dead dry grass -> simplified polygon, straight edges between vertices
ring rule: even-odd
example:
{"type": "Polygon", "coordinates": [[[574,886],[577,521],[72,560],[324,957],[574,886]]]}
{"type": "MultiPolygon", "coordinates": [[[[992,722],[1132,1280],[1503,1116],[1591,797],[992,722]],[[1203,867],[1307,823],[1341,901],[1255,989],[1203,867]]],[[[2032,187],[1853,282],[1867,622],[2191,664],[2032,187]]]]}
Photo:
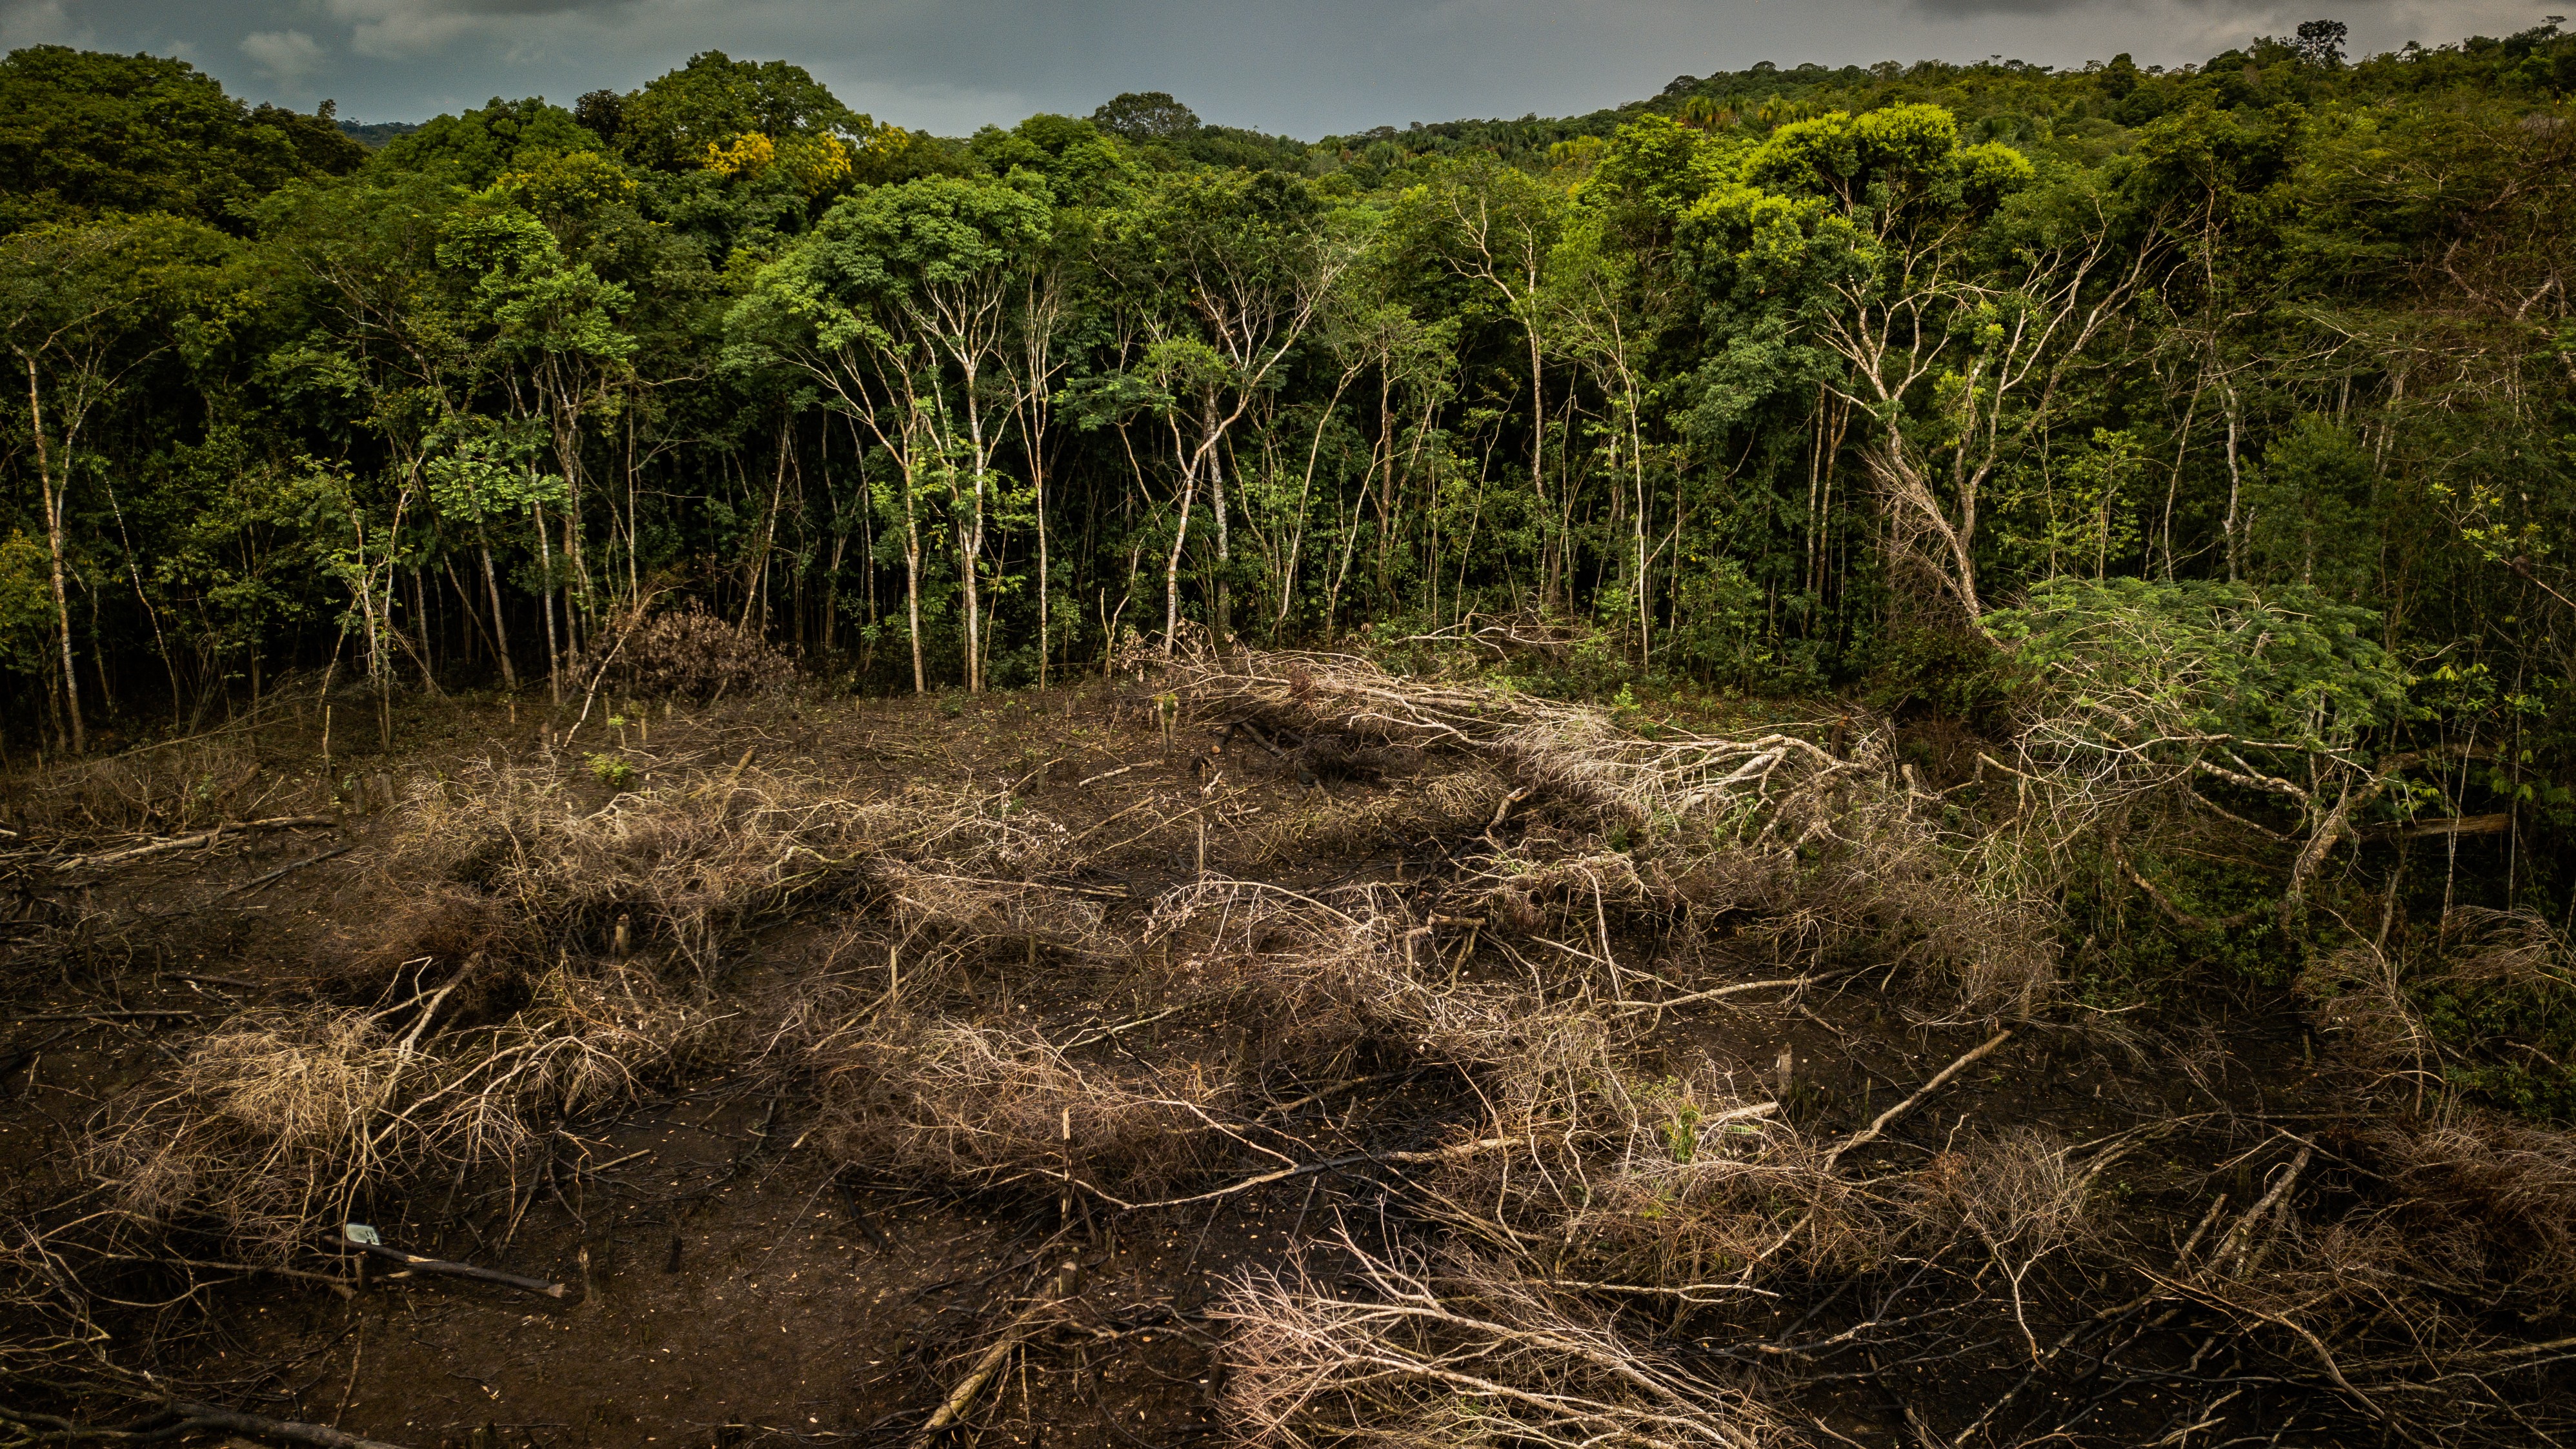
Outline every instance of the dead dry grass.
{"type": "Polygon", "coordinates": [[[621,917],[628,922],[630,948],[670,952],[703,979],[720,969],[727,946],[755,923],[799,907],[878,895],[895,897],[923,923],[1081,941],[1097,920],[1075,907],[1017,912],[1005,898],[1019,878],[1055,863],[1070,837],[1054,822],[1014,811],[1011,796],[918,785],[882,799],[854,799],[813,777],[738,767],[685,775],[597,800],[562,770],[484,765],[415,787],[387,858],[388,884],[426,879],[443,883],[431,899],[404,908],[377,940],[356,942],[355,957],[376,967],[429,957],[458,960],[477,951],[542,958],[560,949],[609,950],[621,917]]]}
{"type": "MultiPolygon", "coordinates": [[[[1330,738],[1406,748],[1475,767],[1382,807],[1392,820],[1428,805],[1428,834],[1485,823],[1485,886],[1505,921],[1528,921],[1528,907],[1579,878],[1586,889],[1666,911],[1685,905],[1696,929],[1733,910],[1782,957],[1861,956],[1946,991],[1955,1004],[1934,1018],[1955,1021],[2028,1016],[2047,1007],[2057,988],[2056,908],[2006,847],[1948,833],[1931,798],[1894,759],[1892,735],[1865,722],[1841,755],[1815,742],[1826,726],[1786,727],[1739,740],[1662,727],[1641,733],[1600,709],[1536,698],[1488,684],[1400,677],[1352,655],[1253,653],[1185,659],[1172,670],[1192,708],[1205,719],[1253,719],[1285,740],[1330,738]],[[1514,809],[1539,830],[1503,827],[1514,809]]],[[[1317,809],[1303,830],[1287,823],[1274,850],[1344,831],[1369,841],[1389,838],[1389,823],[1317,809]]]]}
{"type": "Polygon", "coordinates": [[[111,1109],[89,1134],[87,1164],[132,1232],[146,1235],[175,1227],[213,1232],[230,1250],[282,1262],[393,1182],[433,1167],[460,1172],[513,1160],[544,1128],[636,1094],[712,1047],[718,1023],[711,1014],[670,999],[649,972],[611,964],[587,972],[561,967],[539,976],[526,1004],[494,1024],[443,1031],[441,1009],[456,990],[455,981],[374,1012],[320,1006],[248,1014],[196,1043],[155,1091],[111,1109]]]}
{"type": "MultiPolygon", "coordinates": [[[[1830,750],[1793,728],[1740,741],[1628,729],[1616,717],[1472,684],[1406,679],[1336,656],[1190,660],[1174,672],[1189,709],[1340,751],[1326,787],[1233,838],[1248,875],[1294,863],[1310,886],[1197,872],[1132,905],[1120,889],[1076,887],[1085,842],[1010,795],[922,784],[862,798],[808,775],[735,765],[654,773],[617,792],[564,767],[482,767],[414,788],[387,869],[407,901],[362,937],[342,1003],[244,1015],[94,1127],[88,1162],[130,1244],[196,1231],[265,1263],[407,1182],[520,1162],[553,1127],[705,1070],[733,1071],[814,1113],[804,1141],[867,1182],[966,1194],[1058,1224],[1239,1201],[1289,1177],[1304,1183],[1314,1235],[1224,1289],[1225,1423],[1247,1444],[1752,1445],[1803,1443],[1857,1383],[1896,1397],[1918,1442],[2137,1443],[2089,1414],[2104,1380],[2183,1400],[2232,1433],[2292,1405],[2318,1443],[2379,1431],[2421,1442],[2510,1442],[2576,1302],[2576,1158],[2566,1135],[2458,1110],[2403,1008],[2399,962],[2360,948],[2314,961],[2303,984],[2359,1070],[2348,1121],[2281,1131],[2263,1114],[2168,1117],[2077,1140],[1989,1108],[1903,1116],[1971,1066],[2007,1081],[2058,998],[2054,910],[2004,845],[1968,839],[1866,725],[1830,750]],[[1829,1103],[1723,1047],[1843,991],[1915,1021],[1893,1097],[1829,1103]],[[753,932],[800,913],[825,936],[773,998],[746,999],[730,971],[753,932]],[[1932,1026],[1974,1023],[1984,1044],[1924,1058],[1932,1026]],[[1385,852],[1399,869],[1328,870],[1385,852]]],[[[2471,918],[2446,968],[2473,987],[2555,981],[2565,948],[2536,921],[2471,918]]],[[[5,1249],[15,1301],[58,1312],[48,1238],[5,1249]]]]}
{"type": "Polygon", "coordinates": [[[0,795],[0,819],[21,828],[80,835],[137,832],[175,834],[265,814],[303,814],[325,803],[323,787],[264,766],[252,737],[242,730],[83,760],[75,760],[13,781],[0,795]]]}
{"type": "Polygon", "coordinates": [[[1779,1418],[1741,1384],[1714,1378],[1664,1351],[1624,1316],[1463,1251],[1438,1254],[1368,1245],[1345,1229],[1332,1246],[1346,1272],[1321,1280],[1299,1263],[1282,1272],[1254,1268],[1236,1277],[1214,1315],[1231,1329],[1224,1415],[1242,1443],[1303,1446],[1369,1441],[1402,1446],[1724,1446],[1735,1449],[1794,1442],[1779,1418]]]}
{"type": "Polygon", "coordinates": [[[1230,1072],[1223,1064],[1182,1059],[1118,1069],[1077,1062],[1035,1031],[953,1020],[895,1017],[864,1037],[835,1044],[820,1062],[824,1146],[833,1156],[877,1174],[979,1190],[1021,1187],[1054,1196],[1073,1184],[1130,1200],[1154,1197],[1233,1146],[1218,1118],[1235,1094],[1230,1072]]]}

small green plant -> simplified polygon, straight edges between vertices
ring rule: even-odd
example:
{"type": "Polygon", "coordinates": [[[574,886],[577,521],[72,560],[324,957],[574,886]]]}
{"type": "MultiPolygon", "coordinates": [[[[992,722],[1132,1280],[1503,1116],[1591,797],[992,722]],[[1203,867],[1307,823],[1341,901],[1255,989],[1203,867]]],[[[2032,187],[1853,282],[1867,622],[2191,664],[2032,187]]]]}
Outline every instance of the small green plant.
{"type": "Polygon", "coordinates": [[[586,756],[586,764],[593,776],[613,790],[624,791],[630,787],[636,776],[635,768],[631,763],[616,755],[605,753],[591,753],[586,756]]]}
{"type": "Polygon", "coordinates": [[[965,709],[965,700],[963,695],[951,692],[942,696],[939,707],[945,717],[952,719],[961,717],[965,709]]]}

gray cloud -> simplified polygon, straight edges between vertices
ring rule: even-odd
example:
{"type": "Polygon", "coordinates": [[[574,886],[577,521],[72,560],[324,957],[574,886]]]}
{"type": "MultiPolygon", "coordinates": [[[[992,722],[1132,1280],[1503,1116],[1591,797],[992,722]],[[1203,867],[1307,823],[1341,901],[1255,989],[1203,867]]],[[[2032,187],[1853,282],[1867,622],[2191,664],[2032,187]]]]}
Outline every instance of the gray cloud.
{"type": "Polygon", "coordinates": [[[1577,113],[1655,92],[1675,75],[1775,63],[1981,58],[1994,54],[2065,66],[2128,51],[2142,64],[2193,62],[2323,12],[2350,22],[2356,51],[2522,29],[2539,19],[2518,0],[1784,0],[1099,0],[1077,5],[1057,0],[194,0],[0,0],[0,34],[170,53],[185,45],[243,94],[304,104],[330,94],[348,116],[412,119],[505,95],[543,94],[561,101],[602,85],[630,89],[707,48],[804,64],[854,106],[900,124],[955,134],[1043,109],[1082,113],[1122,89],[1168,89],[1209,119],[1308,136],[1464,116],[1577,113]],[[298,76],[242,46],[244,35],[306,34],[325,55],[298,76]]]}
{"type": "Polygon", "coordinates": [[[297,81],[321,69],[327,61],[327,53],[322,45],[301,30],[290,29],[281,31],[256,32],[244,37],[238,48],[272,78],[288,82],[297,81]]]}
{"type": "Polygon", "coordinates": [[[12,49],[37,44],[87,44],[89,39],[86,30],[72,19],[64,0],[0,0],[0,47],[12,49]]]}

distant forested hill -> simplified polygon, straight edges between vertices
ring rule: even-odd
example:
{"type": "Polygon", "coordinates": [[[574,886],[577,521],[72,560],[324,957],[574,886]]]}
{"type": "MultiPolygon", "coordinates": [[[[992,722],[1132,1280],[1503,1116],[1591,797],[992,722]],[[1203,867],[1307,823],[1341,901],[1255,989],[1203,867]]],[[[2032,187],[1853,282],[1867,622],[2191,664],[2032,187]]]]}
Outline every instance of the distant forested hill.
{"type": "Polygon", "coordinates": [[[405,121],[363,123],[349,120],[341,120],[337,122],[342,133],[356,140],[371,150],[379,148],[396,138],[419,130],[422,123],[405,121]]]}

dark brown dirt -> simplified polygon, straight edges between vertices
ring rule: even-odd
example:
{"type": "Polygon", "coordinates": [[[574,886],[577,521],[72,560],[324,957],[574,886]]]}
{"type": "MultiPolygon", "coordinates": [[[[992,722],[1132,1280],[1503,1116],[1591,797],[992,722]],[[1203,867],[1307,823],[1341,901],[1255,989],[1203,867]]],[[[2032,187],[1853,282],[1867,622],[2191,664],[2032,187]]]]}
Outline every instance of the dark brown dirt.
{"type": "MultiPolygon", "coordinates": [[[[1070,1259],[1082,1266],[1077,1301],[973,1411],[976,1444],[1182,1445],[1210,1437],[1221,1372],[1202,1313],[1217,1278],[1378,1210],[1365,1170],[1310,1175],[1199,1207],[1066,1223],[1046,1194],[934,1195],[837,1166],[804,1141],[813,1109],[750,1072],[700,1075],[611,1115],[564,1124],[539,1162],[467,1182],[416,1182],[368,1208],[387,1243],[572,1285],[563,1301],[452,1279],[378,1273],[347,1302],[306,1281],[209,1273],[189,1300],[149,1316],[149,1367],[203,1398],[417,1446],[901,1442],[1016,1310],[1070,1259]]],[[[379,776],[398,781],[496,757],[542,759],[534,711],[455,701],[408,712],[395,750],[336,760],[346,814],[338,828],[259,832],[102,871],[18,870],[12,957],[0,974],[14,1018],[0,1047],[0,1154],[13,1210],[72,1189],[80,1126],[237,1008],[329,991],[355,943],[420,887],[388,871],[379,776]],[[338,846],[347,851],[250,890],[266,873],[338,846]]],[[[1442,857],[1440,840],[1406,838],[1404,805],[1424,780],[1419,764],[1311,791],[1258,745],[1211,757],[1203,724],[1182,725],[1169,746],[1147,693],[1100,684],[999,698],[759,703],[661,715],[623,732],[643,776],[753,753],[765,768],[813,773],[860,794],[922,778],[1008,789],[1098,850],[1083,873],[1126,933],[1156,891],[1195,872],[1202,841],[1189,816],[1215,768],[1206,867],[1293,884],[1417,877],[1442,857]]],[[[2250,1108],[2296,1113],[2306,1072],[2295,1022],[2247,1022],[2193,1072],[2145,1071],[2086,1034],[2031,1030],[1881,1144],[1888,1161],[1936,1149],[1965,1122],[2042,1121],[2075,1141],[2151,1117],[2250,1108]]],[[[1974,1030],[1916,1031],[1868,979],[1849,980],[1795,1012],[1678,1016],[1650,1047],[1767,1076],[1788,1064],[1790,1112],[1820,1130],[1863,1123],[1978,1039],[1974,1030]]],[[[1291,1125],[1322,1156],[1442,1120],[1448,1087],[1411,1081],[1304,1106],[1291,1125]]],[[[824,967],[843,920],[825,910],[770,927],[725,966],[724,997],[753,1003],[824,967]]],[[[999,1008],[1062,1038],[1126,1015],[1094,973],[996,973],[999,1008]]],[[[266,810],[330,808],[316,721],[288,715],[241,740],[276,786],[266,810]]],[[[1831,1411],[1840,1432],[1888,1443],[1896,1420],[1880,1397],[1855,1387],[1831,1411]]],[[[1206,1039],[1213,1025],[1174,1019],[1118,1039],[1118,1050],[1148,1061],[1206,1039]]],[[[131,838],[121,829],[22,820],[24,847],[59,851],[131,838]]],[[[594,722],[559,760],[613,747],[619,732],[594,722]]],[[[303,1267],[339,1273],[343,1262],[319,1247],[303,1267]]]]}

